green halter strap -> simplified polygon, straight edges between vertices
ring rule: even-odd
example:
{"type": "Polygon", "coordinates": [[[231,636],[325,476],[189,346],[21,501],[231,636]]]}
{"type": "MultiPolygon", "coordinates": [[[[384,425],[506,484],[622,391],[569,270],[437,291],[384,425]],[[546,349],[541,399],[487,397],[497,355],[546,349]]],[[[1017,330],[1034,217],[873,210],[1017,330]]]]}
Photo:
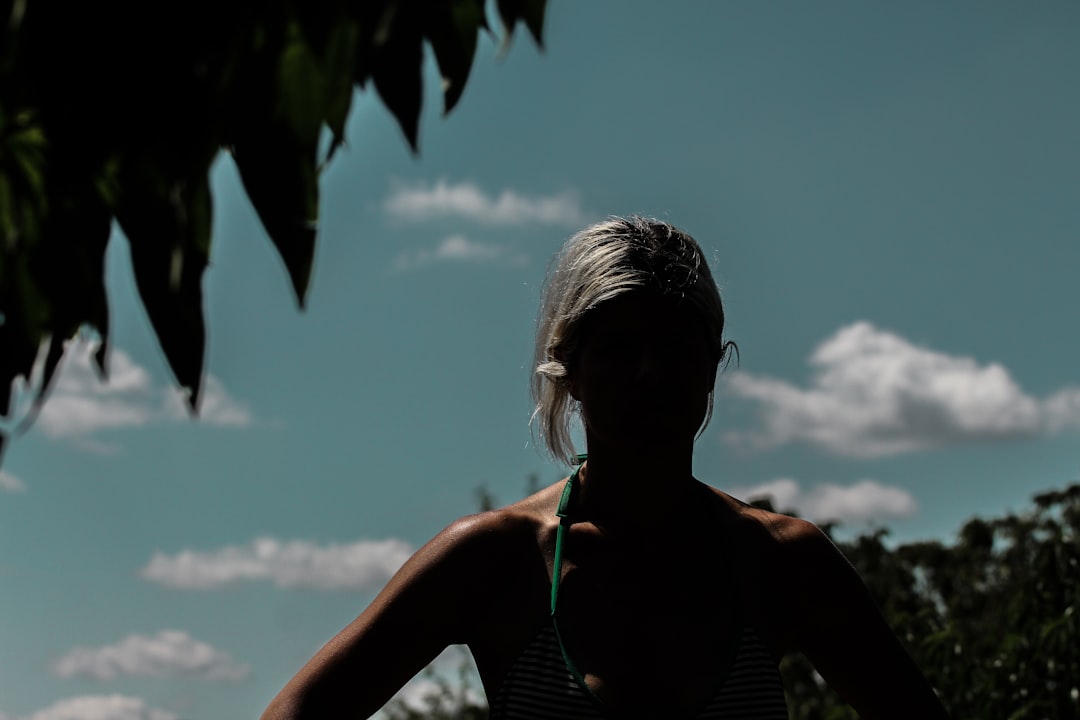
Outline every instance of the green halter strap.
{"type": "Polygon", "coordinates": [[[572,524],[567,513],[567,508],[574,488],[577,484],[580,471],[587,457],[584,453],[577,456],[578,466],[568,479],[563,490],[556,514],[560,521],[557,531],[551,588],[551,616],[554,617],[556,612],[559,585],[561,574],[563,546],[567,528],[572,524]]]}
{"type": "Polygon", "coordinates": [[[557,531],[551,590],[551,616],[552,624],[565,663],[579,685],[599,710],[604,711],[604,705],[588,685],[585,678],[581,673],[567,651],[557,620],[556,613],[562,564],[563,547],[568,528],[572,523],[567,513],[567,509],[574,489],[577,485],[580,471],[587,457],[584,453],[577,456],[578,466],[568,479],[562,493],[556,515],[560,521],[557,531]]]}

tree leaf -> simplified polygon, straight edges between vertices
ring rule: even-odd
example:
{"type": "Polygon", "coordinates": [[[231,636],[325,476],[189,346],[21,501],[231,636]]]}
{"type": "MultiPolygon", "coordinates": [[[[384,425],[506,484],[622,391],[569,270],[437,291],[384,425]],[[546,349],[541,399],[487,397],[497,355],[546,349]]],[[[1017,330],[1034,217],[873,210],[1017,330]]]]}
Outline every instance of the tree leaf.
{"type": "Polygon", "coordinates": [[[260,125],[253,124],[246,127],[233,146],[233,157],[250,200],[287,269],[299,307],[304,306],[312,268],[317,228],[319,191],[318,187],[317,148],[314,144],[301,144],[282,123],[271,120],[260,125]]]}
{"type": "Polygon", "coordinates": [[[347,8],[350,17],[355,21],[358,31],[357,41],[354,47],[353,80],[358,87],[364,88],[371,75],[373,64],[375,47],[387,30],[388,21],[395,11],[398,0],[369,0],[361,3],[351,3],[347,8]]]}
{"type": "Polygon", "coordinates": [[[546,6],[546,0],[521,0],[522,9],[521,14],[526,24],[538,47],[543,48],[543,31],[546,6]]]}
{"type": "Polygon", "coordinates": [[[306,144],[317,144],[327,105],[326,81],[318,59],[310,48],[298,21],[294,19],[289,21],[286,31],[285,44],[281,54],[278,72],[278,113],[287,119],[299,142],[306,144]]]}
{"type": "Polygon", "coordinates": [[[209,258],[211,223],[211,199],[206,172],[169,177],[149,158],[131,168],[125,168],[124,190],[116,215],[129,243],[137,287],[162,349],[179,385],[187,390],[187,401],[192,412],[197,412],[205,348],[205,331],[201,280],[209,258]]]}
{"type": "Polygon", "coordinates": [[[30,407],[16,430],[18,434],[25,433],[33,423],[42,408],[55,376],[56,371],[65,352],[65,338],[60,334],[54,334],[49,341],[49,345],[43,365],[42,377],[36,390],[30,407]]]}
{"type": "Polygon", "coordinates": [[[403,12],[403,3],[399,2],[388,9],[381,28],[376,34],[372,70],[371,74],[380,97],[397,120],[413,152],[418,152],[418,136],[419,118],[422,102],[422,74],[423,50],[420,20],[421,13],[403,12]]]}
{"type": "Polygon", "coordinates": [[[0,109],[0,248],[23,252],[33,248],[39,237],[41,219],[46,213],[48,206],[44,184],[44,173],[46,144],[43,129],[32,121],[32,113],[20,113],[13,116],[0,109]]]}
{"type": "MultiPolygon", "coordinates": [[[[75,201],[67,211],[49,219],[46,228],[44,245],[56,248],[68,261],[66,271],[56,279],[70,289],[68,296],[73,302],[70,307],[66,304],[55,307],[53,333],[61,332],[62,327],[67,326],[70,330],[68,337],[84,324],[92,326],[100,337],[100,343],[92,357],[100,379],[104,382],[108,375],[107,359],[110,330],[109,307],[105,281],[105,256],[112,228],[112,213],[98,193],[88,193],[84,198],[75,201]]],[[[63,296],[63,292],[49,290],[53,296],[63,296]]]]}
{"type": "Polygon", "coordinates": [[[0,327],[0,416],[7,417],[11,412],[12,384],[20,376],[28,381],[32,376],[33,368],[45,337],[49,316],[49,306],[46,298],[38,287],[30,270],[29,249],[24,246],[21,253],[13,249],[6,252],[0,251],[0,313],[4,317],[0,327]]]}
{"type": "Polygon", "coordinates": [[[32,113],[9,114],[0,109],[0,416],[8,416],[12,409],[12,385],[19,376],[29,380],[45,334],[50,312],[48,297],[38,285],[31,268],[31,258],[40,243],[41,220],[48,208],[44,185],[44,167],[45,137],[40,125],[34,124],[32,113]]]}
{"type": "Polygon", "coordinates": [[[17,202],[13,185],[4,168],[0,168],[0,251],[15,252],[20,232],[20,225],[17,215],[17,202]]]}
{"type": "Polygon", "coordinates": [[[337,148],[344,143],[346,122],[351,106],[353,91],[353,73],[360,32],[359,24],[353,19],[343,15],[334,26],[329,35],[323,65],[326,82],[326,124],[334,135],[324,163],[329,162],[337,148]]]}
{"type": "Polygon", "coordinates": [[[5,320],[0,326],[0,390],[0,417],[7,417],[11,414],[12,390],[13,383],[20,377],[31,378],[32,369],[40,348],[41,336],[35,336],[10,317],[17,314],[4,307],[5,320]]]}
{"type": "Polygon", "coordinates": [[[83,324],[92,325],[101,336],[108,336],[109,322],[108,303],[105,282],[105,255],[112,228],[112,211],[88,181],[65,194],[62,189],[50,190],[54,205],[43,226],[41,243],[32,260],[32,271],[52,303],[51,333],[63,333],[68,338],[83,324]],[[63,263],[55,260],[60,257],[64,258],[63,263]]]}
{"type": "Polygon", "coordinates": [[[508,35],[512,34],[520,15],[522,0],[497,0],[496,5],[503,26],[504,34],[508,35]]]}
{"type": "Polygon", "coordinates": [[[504,53],[508,50],[517,22],[523,20],[539,47],[543,48],[542,37],[546,0],[497,0],[496,4],[504,29],[504,36],[500,49],[500,53],[504,53]]]}
{"type": "Polygon", "coordinates": [[[444,99],[444,114],[448,114],[458,102],[464,89],[473,62],[479,30],[484,24],[484,9],[480,0],[450,0],[431,12],[425,27],[425,34],[432,46],[442,77],[442,87],[444,99]]]}
{"type": "Polygon", "coordinates": [[[98,374],[99,380],[106,381],[108,377],[108,353],[110,348],[110,344],[107,336],[103,336],[100,343],[92,356],[93,361],[98,374]]]}

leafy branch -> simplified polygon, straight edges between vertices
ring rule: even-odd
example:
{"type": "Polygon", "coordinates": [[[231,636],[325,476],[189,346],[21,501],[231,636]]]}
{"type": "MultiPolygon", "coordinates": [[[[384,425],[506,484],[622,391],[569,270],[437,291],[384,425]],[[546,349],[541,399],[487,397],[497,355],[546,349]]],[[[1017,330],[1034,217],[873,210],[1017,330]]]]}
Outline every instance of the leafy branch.
{"type": "MultiPolygon", "coordinates": [[[[221,3],[199,0],[181,5],[73,3],[50,4],[0,0],[0,418],[11,417],[16,383],[36,386],[24,428],[42,406],[70,340],[87,328],[101,339],[93,360],[102,379],[108,375],[109,309],[104,279],[104,257],[114,219],[127,237],[138,292],[167,362],[193,413],[198,411],[206,341],[202,280],[211,255],[213,203],[208,171],[222,150],[232,155],[247,194],[288,273],[298,305],[303,307],[309,283],[318,225],[320,173],[343,143],[354,91],[372,86],[397,121],[410,147],[417,152],[425,44],[431,47],[441,75],[444,113],[455,108],[466,85],[481,31],[490,32],[484,0],[386,0],[305,2],[221,3]],[[319,142],[329,131],[329,149],[320,157],[319,142]]],[[[546,0],[497,0],[504,50],[520,22],[541,46],[546,0]]]]}

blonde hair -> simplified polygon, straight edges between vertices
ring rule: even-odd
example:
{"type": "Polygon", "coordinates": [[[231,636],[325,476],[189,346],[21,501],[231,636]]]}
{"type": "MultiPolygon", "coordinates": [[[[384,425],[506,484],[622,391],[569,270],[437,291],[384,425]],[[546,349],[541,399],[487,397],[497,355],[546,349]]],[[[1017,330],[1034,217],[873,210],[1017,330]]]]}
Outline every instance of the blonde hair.
{"type": "MultiPolygon", "coordinates": [[[[590,226],[571,236],[554,259],[543,293],[536,337],[531,393],[535,405],[532,418],[537,424],[540,441],[555,459],[574,465],[575,453],[569,430],[580,408],[570,395],[569,378],[583,320],[597,306],[629,291],[646,288],[665,294],[677,294],[689,301],[705,323],[718,364],[726,358],[734,344],[723,340],[724,314],[720,295],[700,246],[689,234],[658,220],[633,216],[627,218],[613,217],[590,226]]],[[[713,396],[710,390],[707,412],[701,430],[707,425],[712,414],[713,396]]]]}

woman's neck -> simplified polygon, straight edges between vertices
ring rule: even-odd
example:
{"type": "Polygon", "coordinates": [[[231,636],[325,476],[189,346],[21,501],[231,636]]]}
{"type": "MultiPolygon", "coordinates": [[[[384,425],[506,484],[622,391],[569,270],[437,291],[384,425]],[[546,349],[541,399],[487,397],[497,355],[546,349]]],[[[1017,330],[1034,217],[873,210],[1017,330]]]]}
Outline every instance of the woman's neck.
{"type": "Polygon", "coordinates": [[[688,501],[697,483],[692,474],[692,445],[683,449],[650,449],[639,451],[612,450],[594,438],[589,438],[588,459],[579,476],[580,488],[578,511],[588,520],[608,529],[623,528],[631,530],[678,520],[688,506],[688,501]]]}

